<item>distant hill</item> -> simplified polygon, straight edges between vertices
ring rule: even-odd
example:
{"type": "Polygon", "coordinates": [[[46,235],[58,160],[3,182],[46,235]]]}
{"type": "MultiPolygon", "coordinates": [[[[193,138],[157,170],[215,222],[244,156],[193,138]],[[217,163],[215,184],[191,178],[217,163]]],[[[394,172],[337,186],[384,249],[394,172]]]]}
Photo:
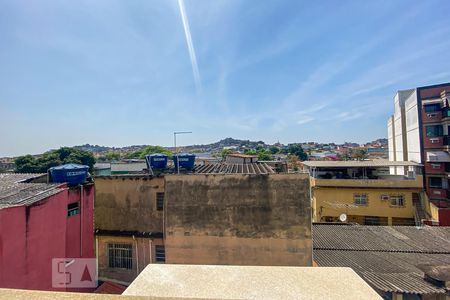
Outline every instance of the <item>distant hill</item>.
{"type": "MultiPolygon", "coordinates": [[[[177,151],[194,152],[205,152],[216,153],[220,152],[225,148],[230,148],[238,151],[242,151],[246,149],[254,149],[257,147],[268,148],[272,145],[261,141],[255,141],[235,139],[230,137],[228,137],[213,143],[207,144],[196,144],[187,146],[179,147],[177,151]]],[[[97,145],[86,144],[82,145],[74,146],[74,148],[94,153],[95,157],[103,156],[109,152],[115,152],[125,156],[129,153],[140,151],[150,145],[134,145],[122,147],[113,147],[97,145]]],[[[301,144],[306,149],[315,149],[313,148],[322,149],[328,145],[337,146],[337,144],[333,143],[300,142],[292,144],[301,144]]],[[[369,142],[365,145],[376,145],[384,147],[387,147],[388,141],[385,137],[369,142]]],[[[360,144],[347,142],[343,144],[354,148],[360,144]]],[[[168,151],[173,151],[173,147],[165,147],[168,151]]],[[[278,143],[274,145],[281,147],[282,145],[278,143]]],[[[33,155],[38,157],[39,155],[33,155]]]]}
{"type": "MultiPolygon", "coordinates": [[[[180,147],[178,149],[179,151],[192,152],[219,152],[226,148],[230,148],[242,151],[246,149],[254,149],[257,147],[267,148],[271,146],[271,144],[267,144],[263,141],[255,141],[235,139],[230,137],[228,137],[219,141],[208,144],[197,144],[180,147]]],[[[99,154],[110,152],[128,153],[142,150],[149,145],[134,145],[123,147],[114,147],[86,144],[85,145],[75,146],[74,148],[99,154]]],[[[366,144],[372,144],[387,145],[387,138],[380,138],[366,144]]],[[[301,145],[304,144],[320,146],[321,145],[337,145],[334,143],[320,143],[310,142],[308,143],[297,143],[301,145]]],[[[360,144],[347,142],[343,144],[357,147],[360,144]]],[[[173,151],[173,147],[165,147],[168,151],[173,151]]]]}

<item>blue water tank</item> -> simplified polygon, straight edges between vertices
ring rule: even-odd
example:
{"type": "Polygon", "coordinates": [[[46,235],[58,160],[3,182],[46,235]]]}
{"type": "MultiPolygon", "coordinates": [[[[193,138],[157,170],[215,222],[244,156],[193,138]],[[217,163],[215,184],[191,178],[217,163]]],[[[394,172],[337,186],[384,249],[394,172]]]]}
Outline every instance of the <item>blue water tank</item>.
{"type": "Polygon", "coordinates": [[[73,164],[67,164],[59,166],[53,167],[49,169],[51,176],[51,182],[58,183],[67,183],[72,186],[80,184],[85,182],[88,174],[89,167],[85,165],[73,164]]]}
{"type": "Polygon", "coordinates": [[[155,154],[145,155],[147,166],[150,170],[150,168],[155,169],[163,169],[167,168],[168,156],[164,154],[156,153],[155,154]]]}
{"type": "Polygon", "coordinates": [[[175,168],[179,165],[180,168],[185,168],[183,169],[191,170],[194,168],[195,162],[195,157],[197,157],[193,154],[187,153],[180,153],[182,154],[174,155],[173,160],[175,168]],[[178,160],[178,164],[177,162],[178,160]]]}

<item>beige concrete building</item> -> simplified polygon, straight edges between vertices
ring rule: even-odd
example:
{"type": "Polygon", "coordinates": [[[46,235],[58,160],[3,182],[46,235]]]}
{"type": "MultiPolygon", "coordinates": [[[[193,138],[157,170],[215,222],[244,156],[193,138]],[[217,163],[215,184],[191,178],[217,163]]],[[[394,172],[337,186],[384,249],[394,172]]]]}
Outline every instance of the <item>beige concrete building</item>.
{"type": "Polygon", "coordinates": [[[222,175],[165,176],[167,205],[165,209],[165,242],[167,263],[233,265],[269,265],[292,266],[312,266],[311,225],[308,176],[303,174],[255,175],[230,174],[222,175]]]}
{"type": "Polygon", "coordinates": [[[229,173],[225,174],[208,174],[168,175],[157,177],[146,175],[127,175],[96,177],[96,188],[95,218],[99,279],[127,285],[150,263],[160,263],[262,265],[279,265],[312,266],[311,217],[309,190],[309,177],[305,174],[276,174],[272,173],[246,174],[229,173]]]}
{"type": "Polygon", "coordinates": [[[163,221],[164,186],[165,182],[163,177],[150,177],[146,175],[123,175],[119,176],[104,176],[95,178],[96,193],[95,210],[96,246],[98,262],[99,279],[112,281],[127,285],[150,263],[164,262],[163,221]]]}

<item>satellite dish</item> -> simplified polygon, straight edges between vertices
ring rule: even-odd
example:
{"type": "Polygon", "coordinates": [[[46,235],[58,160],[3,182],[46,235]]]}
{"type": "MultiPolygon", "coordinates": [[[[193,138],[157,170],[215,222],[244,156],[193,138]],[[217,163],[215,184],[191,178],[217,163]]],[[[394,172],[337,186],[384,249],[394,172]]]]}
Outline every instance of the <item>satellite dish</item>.
{"type": "Polygon", "coordinates": [[[342,222],[346,222],[347,220],[347,215],[344,213],[339,216],[339,220],[342,222]]]}

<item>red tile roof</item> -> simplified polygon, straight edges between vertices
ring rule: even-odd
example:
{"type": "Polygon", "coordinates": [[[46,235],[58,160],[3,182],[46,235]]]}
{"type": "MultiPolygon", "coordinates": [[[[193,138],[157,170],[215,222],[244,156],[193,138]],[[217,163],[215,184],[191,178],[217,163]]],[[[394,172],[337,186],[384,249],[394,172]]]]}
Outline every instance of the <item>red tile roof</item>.
{"type": "Polygon", "coordinates": [[[106,281],[97,288],[94,292],[94,293],[105,294],[116,294],[120,295],[124,292],[127,287],[126,286],[111,282],[107,281],[106,281]]]}

